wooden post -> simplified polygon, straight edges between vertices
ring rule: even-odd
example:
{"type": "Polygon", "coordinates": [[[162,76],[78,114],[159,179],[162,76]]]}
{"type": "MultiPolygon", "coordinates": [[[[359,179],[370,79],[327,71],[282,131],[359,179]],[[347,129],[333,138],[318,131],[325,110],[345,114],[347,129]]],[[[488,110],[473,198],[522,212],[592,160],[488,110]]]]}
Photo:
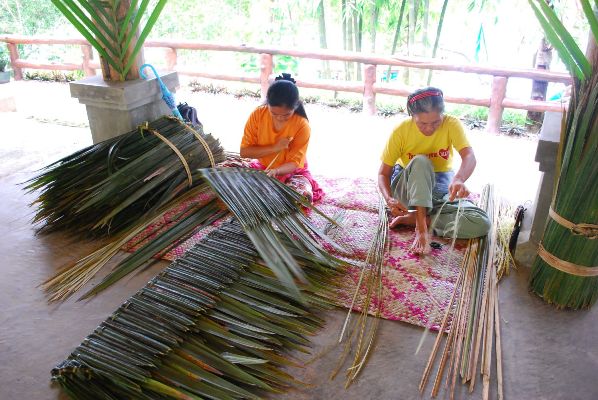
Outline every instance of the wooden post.
{"type": "Polygon", "coordinates": [[[362,111],[368,115],[372,116],[377,114],[375,99],[374,85],[376,82],[376,65],[368,64],[364,66],[364,83],[363,100],[363,104],[362,111]]]}
{"type": "Polygon", "coordinates": [[[504,109],[502,104],[506,94],[508,78],[503,76],[495,76],[492,83],[490,104],[488,117],[486,130],[491,133],[495,134],[499,134],[504,109]]]}
{"type": "Polygon", "coordinates": [[[14,79],[17,80],[21,80],[23,79],[22,68],[16,66],[17,61],[19,58],[19,54],[18,50],[17,45],[16,43],[8,42],[7,45],[9,51],[11,66],[13,70],[14,74],[14,79]]]}
{"type": "Polygon", "coordinates": [[[177,50],[174,48],[166,48],[164,49],[165,53],[165,57],[167,65],[167,69],[170,71],[174,71],[176,70],[177,60],[177,50]]]}
{"type": "Polygon", "coordinates": [[[273,69],[273,56],[270,54],[266,54],[262,53],[260,56],[260,74],[261,94],[261,98],[263,102],[266,98],[266,94],[268,89],[270,85],[269,78],[272,73],[273,69]]]}
{"type": "Polygon", "coordinates": [[[92,49],[91,45],[82,45],[81,48],[83,55],[83,61],[82,65],[84,74],[87,77],[96,75],[96,73],[95,69],[90,66],[90,62],[92,58],[92,49]]]}

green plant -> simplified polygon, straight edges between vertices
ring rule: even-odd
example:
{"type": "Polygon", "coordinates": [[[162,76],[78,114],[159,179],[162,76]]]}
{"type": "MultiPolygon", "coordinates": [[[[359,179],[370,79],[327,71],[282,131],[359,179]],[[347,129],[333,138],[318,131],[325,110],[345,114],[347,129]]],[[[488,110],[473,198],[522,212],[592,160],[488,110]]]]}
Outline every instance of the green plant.
{"type": "Polygon", "coordinates": [[[576,309],[590,307],[598,298],[598,247],[595,242],[598,237],[598,187],[595,183],[598,179],[598,98],[598,20],[588,0],[579,0],[591,29],[589,59],[582,52],[555,13],[544,1],[528,0],[548,38],[574,77],[571,100],[566,113],[566,121],[563,127],[557,165],[557,181],[547,223],[530,276],[530,290],[560,308],[565,307],[576,309]]]}
{"type": "Polygon", "coordinates": [[[141,53],[143,44],[168,0],[157,0],[154,6],[150,8],[150,0],[110,0],[106,1],[94,0],[83,0],[76,2],[72,0],[52,0],[52,2],[68,20],[89,42],[98,52],[102,60],[102,68],[105,79],[121,80],[138,78],[138,74],[136,62],[141,53]],[[146,23],[142,26],[142,19],[148,14],[146,23]]]}
{"type": "Polygon", "coordinates": [[[82,78],[83,76],[82,71],[78,71],[64,72],[54,70],[46,71],[43,70],[39,71],[26,71],[23,77],[27,80],[32,80],[50,82],[72,82],[82,78]]]}
{"type": "Polygon", "coordinates": [[[0,72],[5,72],[7,66],[9,62],[9,59],[7,55],[6,56],[6,51],[2,48],[0,48],[0,72]]]}

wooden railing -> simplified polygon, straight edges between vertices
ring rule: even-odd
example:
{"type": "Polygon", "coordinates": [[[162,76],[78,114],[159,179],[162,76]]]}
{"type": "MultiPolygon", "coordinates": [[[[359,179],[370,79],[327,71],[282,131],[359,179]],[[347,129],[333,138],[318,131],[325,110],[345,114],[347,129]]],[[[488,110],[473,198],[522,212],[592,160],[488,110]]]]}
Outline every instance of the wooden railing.
{"type": "MultiPolygon", "coordinates": [[[[524,109],[531,111],[561,111],[566,106],[560,103],[506,98],[506,90],[509,77],[522,78],[552,82],[571,83],[571,78],[568,74],[529,69],[502,68],[478,65],[451,64],[430,59],[410,57],[386,56],[353,52],[325,50],[303,50],[274,47],[263,47],[244,45],[226,45],[194,41],[176,40],[147,40],[144,47],[164,48],[167,69],[177,71],[182,75],[229,81],[247,82],[259,84],[264,94],[271,81],[273,69],[273,56],[281,55],[322,60],[333,60],[364,63],[364,82],[343,82],[335,80],[298,80],[297,85],[301,87],[359,93],[363,94],[363,111],[372,115],[376,113],[375,97],[377,93],[405,97],[413,90],[405,87],[392,87],[377,82],[376,67],[380,65],[431,70],[450,71],[493,76],[490,97],[462,97],[445,95],[445,100],[450,103],[489,107],[487,130],[495,133],[499,131],[504,108],[524,109]],[[178,49],[238,52],[260,54],[260,76],[232,75],[202,71],[177,64],[177,53],[178,49]]],[[[7,43],[15,79],[20,81],[23,69],[82,70],[86,76],[94,75],[99,67],[98,63],[92,61],[92,48],[84,38],[32,37],[12,35],[2,35],[0,41],[7,43]],[[81,64],[36,62],[21,59],[16,44],[28,44],[43,45],[48,44],[81,45],[82,59],[81,64]]]]}

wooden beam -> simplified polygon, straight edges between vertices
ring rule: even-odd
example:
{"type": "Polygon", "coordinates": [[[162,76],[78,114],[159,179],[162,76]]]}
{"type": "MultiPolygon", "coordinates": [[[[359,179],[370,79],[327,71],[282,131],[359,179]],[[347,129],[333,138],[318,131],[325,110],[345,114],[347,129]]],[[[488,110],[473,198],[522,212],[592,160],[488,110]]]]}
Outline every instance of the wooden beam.
{"type": "Polygon", "coordinates": [[[495,76],[493,79],[490,102],[488,117],[486,128],[490,133],[498,134],[500,131],[500,127],[502,119],[502,114],[504,110],[503,106],[503,102],[505,98],[508,80],[508,78],[500,76],[495,76]]]}
{"type": "Polygon", "coordinates": [[[198,77],[217,80],[232,81],[252,83],[260,84],[260,79],[256,77],[242,76],[218,74],[187,69],[178,68],[177,71],[181,75],[198,77]]]}
{"type": "Polygon", "coordinates": [[[267,92],[270,85],[270,77],[273,71],[273,58],[271,54],[260,54],[260,75],[261,97],[262,101],[265,101],[267,92]]]}
{"type": "Polygon", "coordinates": [[[87,77],[96,75],[96,71],[90,64],[92,57],[93,52],[92,51],[92,46],[88,44],[86,45],[81,45],[82,55],[83,53],[83,59],[82,66],[85,76],[87,77]]]}
{"type": "Polygon", "coordinates": [[[18,59],[14,64],[11,62],[13,66],[13,70],[15,70],[15,66],[22,70],[23,68],[32,69],[60,70],[67,71],[80,70],[84,69],[83,68],[82,64],[64,63],[52,63],[34,62],[26,60],[18,59]]]}
{"type": "Polygon", "coordinates": [[[374,89],[374,85],[376,82],[376,65],[369,64],[364,66],[364,79],[363,100],[363,104],[362,109],[364,113],[371,116],[377,114],[376,105],[376,93],[374,89]]]}
{"type": "Polygon", "coordinates": [[[22,70],[18,64],[19,60],[19,54],[18,49],[16,43],[7,43],[7,47],[8,47],[11,66],[13,70],[15,80],[22,80],[23,77],[22,70]]]}

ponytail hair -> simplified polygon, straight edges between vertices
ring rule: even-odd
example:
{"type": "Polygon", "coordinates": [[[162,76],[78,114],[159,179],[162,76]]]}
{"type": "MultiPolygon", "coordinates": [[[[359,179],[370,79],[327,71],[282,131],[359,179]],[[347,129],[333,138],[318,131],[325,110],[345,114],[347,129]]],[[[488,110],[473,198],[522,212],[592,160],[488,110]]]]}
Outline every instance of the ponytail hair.
{"type": "Polygon", "coordinates": [[[407,110],[409,115],[412,115],[421,113],[434,112],[443,113],[445,106],[443,97],[443,93],[440,89],[432,87],[428,87],[426,88],[417,90],[408,96],[407,101],[407,110]]]}
{"type": "Polygon", "coordinates": [[[268,89],[266,97],[266,104],[270,106],[279,107],[285,107],[294,110],[295,113],[308,120],[302,101],[300,100],[299,93],[296,82],[291,76],[291,74],[283,73],[283,74],[275,78],[275,81],[268,89]]]}

